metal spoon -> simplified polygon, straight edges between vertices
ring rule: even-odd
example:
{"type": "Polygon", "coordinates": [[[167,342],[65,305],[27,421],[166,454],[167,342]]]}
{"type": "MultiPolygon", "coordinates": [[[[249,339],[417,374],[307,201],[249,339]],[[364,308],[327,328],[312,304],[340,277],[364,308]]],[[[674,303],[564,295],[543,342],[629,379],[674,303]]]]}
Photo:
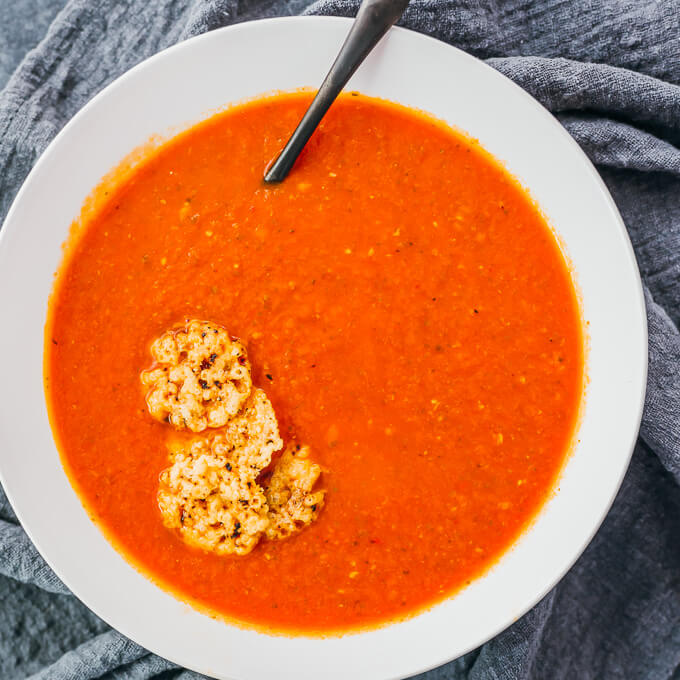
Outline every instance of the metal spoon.
{"type": "Polygon", "coordinates": [[[400,18],[410,0],[363,0],[351,29],[336,59],[312,102],[283,150],[267,171],[264,177],[265,183],[278,183],[284,180],[298,156],[325,114],[342,89],[359,66],[385,33],[400,18]]]}

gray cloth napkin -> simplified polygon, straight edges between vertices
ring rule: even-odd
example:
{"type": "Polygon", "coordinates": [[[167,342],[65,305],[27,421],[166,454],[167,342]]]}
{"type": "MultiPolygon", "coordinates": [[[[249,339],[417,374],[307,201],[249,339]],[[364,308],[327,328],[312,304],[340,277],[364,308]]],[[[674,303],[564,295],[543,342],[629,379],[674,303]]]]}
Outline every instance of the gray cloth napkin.
{"type": "MultiPolygon", "coordinates": [[[[458,46],[481,58],[525,88],[555,114],[598,167],[624,217],[644,280],[650,340],[648,393],[640,438],[629,470],[614,506],[588,549],[558,586],[516,624],[476,651],[422,676],[431,679],[619,678],[680,679],[680,333],[680,0],[414,0],[400,23],[458,46]]],[[[232,23],[260,17],[303,13],[354,15],[357,1],[323,0],[309,6],[305,0],[72,0],[18,0],[0,4],[0,77],[34,44],[0,93],[0,217],[4,215],[27,172],[57,132],[101,88],[139,61],[182,39],[232,23]]],[[[87,679],[197,678],[113,632],[73,597],[50,571],[25,535],[0,490],[0,678],[87,679]]],[[[456,89],[456,73],[440,86],[456,89]]]]}

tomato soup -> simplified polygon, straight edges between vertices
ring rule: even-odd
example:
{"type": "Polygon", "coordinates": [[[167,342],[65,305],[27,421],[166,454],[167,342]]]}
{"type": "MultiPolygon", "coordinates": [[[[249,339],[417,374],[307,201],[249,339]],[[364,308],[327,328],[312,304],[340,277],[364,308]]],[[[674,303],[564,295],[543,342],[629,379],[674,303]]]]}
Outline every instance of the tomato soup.
{"type": "Polygon", "coordinates": [[[264,169],[282,147],[310,101],[308,92],[260,98],[213,116],[149,152],[137,166],[95,193],[95,204],[72,235],[52,295],[46,331],[45,384],[52,426],[65,468],[91,516],[120,551],[155,582],[198,607],[236,622],[289,633],[328,633],[373,626],[407,617],[455,593],[482,573],[508,550],[551,494],[572,441],[583,392],[583,339],[579,308],[569,269],[545,218],[515,179],[474,141],[419,112],[357,94],[339,97],[282,185],[263,185],[264,169]],[[282,439],[304,441],[321,467],[326,502],[316,522],[288,540],[260,542],[250,554],[220,556],[189,546],[162,524],[156,498],[159,474],[167,465],[167,426],[149,416],[139,375],[148,366],[150,341],[184,319],[205,319],[221,325],[247,346],[255,385],[266,390],[277,415],[282,439]]]}

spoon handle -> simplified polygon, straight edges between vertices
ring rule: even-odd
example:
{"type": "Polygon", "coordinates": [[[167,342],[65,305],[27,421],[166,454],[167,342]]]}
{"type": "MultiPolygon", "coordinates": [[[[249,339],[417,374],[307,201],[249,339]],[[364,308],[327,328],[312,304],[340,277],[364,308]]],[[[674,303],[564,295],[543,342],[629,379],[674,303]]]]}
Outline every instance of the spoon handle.
{"type": "Polygon", "coordinates": [[[266,173],[264,179],[268,183],[277,183],[284,180],[304,146],[333,102],[356,70],[380,39],[400,17],[408,4],[409,0],[363,0],[351,29],[340,51],[312,102],[282,152],[266,173]]]}

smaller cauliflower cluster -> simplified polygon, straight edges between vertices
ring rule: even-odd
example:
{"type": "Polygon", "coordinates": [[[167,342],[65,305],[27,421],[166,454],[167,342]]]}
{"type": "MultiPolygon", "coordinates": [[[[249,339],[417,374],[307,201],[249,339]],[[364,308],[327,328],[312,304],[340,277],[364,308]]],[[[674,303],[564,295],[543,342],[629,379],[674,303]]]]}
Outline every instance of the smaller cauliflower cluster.
{"type": "Polygon", "coordinates": [[[312,523],[323,505],[325,491],[312,491],[321,473],[321,467],[309,459],[309,446],[289,445],[282,455],[269,477],[263,485],[265,495],[269,509],[268,516],[269,522],[265,530],[268,539],[283,539],[298,531],[300,527],[312,523]]]}
{"type": "Polygon", "coordinates": [[[171,465],[160,474],[157,501],[165,527],[178,530],[185,542],[218,554],[248,554],[263,537],[274,540],[288,537],[314,521],[323,506],[325,490],[314,490],[322,469],[309,458],[309,447],[292,444],[272,464],[272,456],[283,447],[274,410],[264,391],[253,387],[245,348],[231,338],[225,329],[209,322],[189,321],[186,326],[166,332],[153,343],[151,350],[156,364],[140,376],[147,391],[147,403],[152,417],[195,433],[212,427],[212,432],[186,440],[174,439],[168,446],[171,465]]]}

